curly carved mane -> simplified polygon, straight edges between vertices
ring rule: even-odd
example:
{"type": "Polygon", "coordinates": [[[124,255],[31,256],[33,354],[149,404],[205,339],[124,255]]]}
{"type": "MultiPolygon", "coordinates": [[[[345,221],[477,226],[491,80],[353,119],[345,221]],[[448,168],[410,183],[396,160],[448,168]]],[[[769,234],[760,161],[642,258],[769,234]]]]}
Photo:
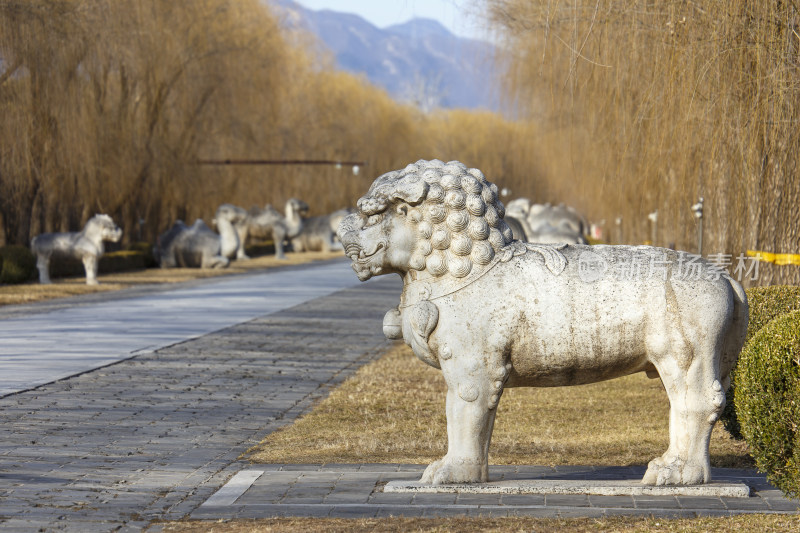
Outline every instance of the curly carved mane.
{"type": "Polygon", "coordinates": [[[468,167],[457,161],[448,162],[419,160],[402,170],[386,173],[376,179],[366,195],[358,200],[358,209],[365,216],[382,214],[398,197],[410,204],[409,220],[415,224],[419,236],[412,254],[410,265],[413,270],[428,272],[437,277],[448,273],[457,278],[464,278],[477,266],[485,266],[492,262],[495,256],[512,241],[512,232],[503,219],[506,210],[498,198],[496,185],[488,182],[480,170],[468,167]]]}

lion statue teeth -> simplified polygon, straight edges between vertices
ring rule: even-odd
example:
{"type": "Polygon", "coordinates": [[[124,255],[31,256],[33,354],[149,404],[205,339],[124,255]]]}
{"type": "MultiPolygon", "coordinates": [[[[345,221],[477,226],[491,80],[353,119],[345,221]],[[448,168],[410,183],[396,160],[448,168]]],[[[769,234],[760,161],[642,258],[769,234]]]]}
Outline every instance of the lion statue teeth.
{"type": "Polygon", "coordinates": [[[65,257],[79,259],[83,262],[85,271],[87,285],[98,285],[97,276],[99,258],[105,253],[104,241],[117,242],[122,238],[122,231],[114,222],[111,217],[105,214],[97,214],[89,220],[81,232],[59,233],[44,233],[33,238],[31,242],[31,250],[36,257],[40,284],[50,284],[49,265],[52,258],[60,258],[65,257]]]}
{"type": "Polygon", "coordinates": [[[670,401],[670,446],[662,456],[651,461],[642,482],[651,485],[697,484],[710,481],[709,440],[711,431],[724,406],[731,371],[741,349],[747,328],[748,306],[743,288],[723,271],[699,257],[682,252],[646,246],[591,246],[579,244],[533,244],[514,240],[495,186],[479,171],[459,162],[421,161],[378,177],[357,204],[359,211],[344,218],[337,233],[358,278],[364,282],[373,276],[394,273],[403,277],[404,287],[398,307],[386,313],[383,331],[388,338],[402,338],[422,361],[442,370],[447,386],[448,454],[428,466],[420,481],[434,484],[488,481],[488,449],[497,407],[505,387],[579,385],[644,371],[662,380],[670,401]]]}

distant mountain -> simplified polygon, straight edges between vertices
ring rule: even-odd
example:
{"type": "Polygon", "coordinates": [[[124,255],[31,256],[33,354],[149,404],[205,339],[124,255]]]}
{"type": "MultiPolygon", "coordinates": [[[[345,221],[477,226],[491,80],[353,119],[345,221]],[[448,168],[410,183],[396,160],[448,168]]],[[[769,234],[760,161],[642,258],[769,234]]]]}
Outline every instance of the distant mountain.
{"type": "Polygon", "coordinates": [[[384,88],[397,100],[413,103],[426,111],[439,107],[498,110],[496,79],[498,70],[494,63],[495,48],[489,42],[457,37],[435,20],[417,18],[404,23],[380,29],[357,15],[327,10],[316,11],[307,9],[291,0],[273,0],[286,14],[286,23],[306,29],[318,37],[333,54],[339,67],[346,71],[363,74],[374,84],[384,88]]]}

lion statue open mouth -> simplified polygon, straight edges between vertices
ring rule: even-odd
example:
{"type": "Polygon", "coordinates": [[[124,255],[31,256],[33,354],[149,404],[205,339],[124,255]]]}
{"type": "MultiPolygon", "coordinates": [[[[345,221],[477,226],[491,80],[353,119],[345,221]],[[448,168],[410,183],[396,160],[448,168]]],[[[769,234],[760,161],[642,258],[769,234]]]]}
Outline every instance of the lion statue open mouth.
{"type": "Polygon", "coordinates": [[[650,462],[642,483],[653,485],[696,484],[710,481],[708,445],[711,431],[724,406],[729,377],[745,338],[749,310],[743,288],[713,264],[687,253],[646,246],[537,245],[513,241],[496,188],[478,169],[469,169],[460,162],[421,161],[378,177],[358,203],[358,212],[343,219],[337,233],[360,281],[376,275],[397,273],[405,280],[399,306],[385,314],[384,333],[390,338],[402,338],[422,361],[442,370],[447,386],[448,453],[427,467],[421,481],[433,484],[488,481],[488,453],[497,405],[505,387],[579,385],[643,371],[662,380],[670,401],[670,446],[664,454],[650,462]]]}

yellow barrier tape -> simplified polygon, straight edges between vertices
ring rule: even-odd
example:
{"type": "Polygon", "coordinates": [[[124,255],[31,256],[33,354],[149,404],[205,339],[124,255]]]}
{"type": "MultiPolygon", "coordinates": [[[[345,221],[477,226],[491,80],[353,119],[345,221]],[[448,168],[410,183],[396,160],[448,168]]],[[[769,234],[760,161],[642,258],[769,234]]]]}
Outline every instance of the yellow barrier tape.
{"type": "Polygon", "coordinates": [[[760,251],[747,250],[747,255],[755,258],[758,260],[777,264],[778,265],[800,265],[800,254],[778,254],[760,251]]]}

